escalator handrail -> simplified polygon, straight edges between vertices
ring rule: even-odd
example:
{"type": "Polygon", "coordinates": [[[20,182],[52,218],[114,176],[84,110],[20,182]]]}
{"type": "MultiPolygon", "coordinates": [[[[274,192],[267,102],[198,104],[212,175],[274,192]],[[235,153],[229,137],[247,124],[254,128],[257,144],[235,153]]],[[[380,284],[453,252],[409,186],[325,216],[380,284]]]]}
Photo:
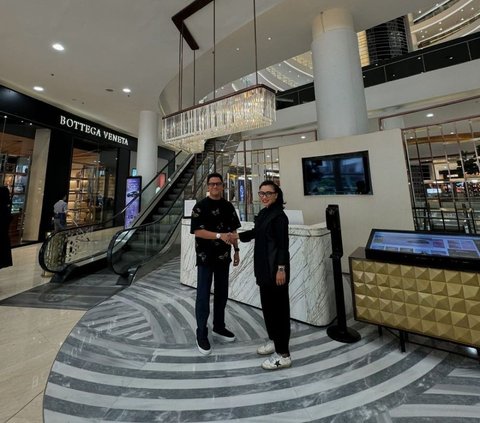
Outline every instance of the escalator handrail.
{"type": "MultiPolygon", "coordinates": [[[[107,260],[109,267],[113,272],[117,274],[121,274],[114,268],[113,261],[114,248],[117,243],[117,241],[124,233],[125,235],[131,231],[135,231],[144,229],[150,226],[157,224],[167,216],[174,206],[175,204],[182,194],[185,187],[189,184],[191,180],[186,182],[183,186],[183,188],[173,201],[172,205],[168,208],[167,212],[158,219],[152,222],[129,228],[118,231],[112,238],[109,244],[107,252],[107,260]]],[[[197,193],[203,182],[209,173],[210,169],[207,169],[201,176],[199,184],[198,182],[193,197],[195,198],[197,193]]],[[[198,166],[198,168],[205,158],[208,157],[208,152],[198,166]]],[[[179,221],[180,222],[182,218],[180,218],[179,221]]],[[[178,222],[175,224],[178,225],[178,222]]]]}
{"type": "MultiPolygon", "coordinates": [[[[45,262],[45,253],[49,244],[53,238],[65,235],[66,239],[69,233],[76,233],[80,231],[84,233],[93,232],[95,227],[98,227],[97,231],[104,228],[110,223],[115,221],[119,217],[124,214],[130,205],[140,197],[153,182],[157,180],[158,176],[163,173],[170,166],[174,163],[182,151],[178,151],[162,168],[142,189],[139,193],[130,200],[123,209],[110,218],[102,222],[91,224],[77,225],[74,227],[67,228],[56,231],[49,234],[44,241],[39,251],[39,257],[38,255],[39,264],[44,271],[54,273],[58,272],[58,270],[48,268],[45,262]]],[[[160,193],[170,186],[170,179],[174,179],[174,175],[183,168],[184,163],[191,159],[193,155],[188,155],[178,168],[169,178],[169,182],[161,188],[160,193]]],[[[104,253],[103,251],[90,255],[90,258],[93,258],[104,253]]],[[[79,262],[84,260],[87,258],[82,258],[79,262]]],[[[68,264],[76,263],[74,261],[68,264]]]]}

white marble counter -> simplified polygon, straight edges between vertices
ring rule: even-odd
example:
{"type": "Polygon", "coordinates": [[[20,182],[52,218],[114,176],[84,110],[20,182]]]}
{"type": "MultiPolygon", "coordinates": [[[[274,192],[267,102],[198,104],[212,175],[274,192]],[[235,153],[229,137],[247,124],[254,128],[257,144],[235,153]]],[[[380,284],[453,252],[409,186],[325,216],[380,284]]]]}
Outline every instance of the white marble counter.
{"type": "MultiPolygon", "coordinates": [[[[335,317],[335,302],[333,276],[330,256],[331,252],[331,244],[330,233],[324,223],[313,225],[290,225],[289,230],[291,265],[290,290],[291,318],[314,325],[321,326],[329,324],[335,317]]],[[[253,271],[253,253],[254,241],[247,243],[239,243],[240,253],[240,265],[236,267],[231,266],[229,293],[229,298],[244,303],[260,308],[260,298],[253,271]]],[[[196,287],[197,273],[195,263],[194,236],[190,234],[190,220],[185,218],[182,222],[181,257],[181,283],[191,286],[196,287]]],[[[253,222],[243,222],[239,232],[253,228],[253,222]]]]}

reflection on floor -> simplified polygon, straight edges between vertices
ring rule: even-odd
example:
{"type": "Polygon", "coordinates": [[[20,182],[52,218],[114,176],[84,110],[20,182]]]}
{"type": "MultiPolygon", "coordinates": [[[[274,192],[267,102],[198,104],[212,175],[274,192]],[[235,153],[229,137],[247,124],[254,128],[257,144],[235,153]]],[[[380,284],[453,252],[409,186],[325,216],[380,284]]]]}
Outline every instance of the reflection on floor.
{"type": "Polygon", "coordinates": [[[380,339],[374,327],[356,323],[355,327],[362,335],[362,340],[354,344],[342,344],[329,339],[324,330],[293,322],[292,350],[293,368],[272,372],[260,369],[261,358],[255,354],[255,348],[265,335],[260,311],[238,303],[228,302],[227,326],[236,333],[238,340],[232,344],[215,344],[212,356],[203,357],[195,349],[194,291],[179,284],[179,260],[175,259],[110,299],[86,313],[63,344],[50,373],[44,399],[45,423],[63,422],[190,422],[223,421],[260,422],[469,422],[480,421],[480,368],[477,361],[449,353],[409,344],[406,353],[400,353],[396,339],[387,333],[380,339]]]}
{"type": "MultiPolygon", "coordinates": [[[[75,311],[40,309],[17,307],[0,307],[0,422],[17,423],[43,423],[42,404],[44,390],[51,366],[60,347],[70,331],[84,313],[84,311],[75,311]]],[[[44,286],[50,279],[42,277],[42,271],[38,264],[38,251],[41,244],[37,244],[12,249],[14,266],[0,270],[0,299],[6,298],[37,286],[44,286]]]]}
{"type": "Polygon", "coordinates": [[[50,283],[38,286],[21,293],[0,301],[0,306],[7,306],[79,310],[88,310],[126,287],[117,285],[118,276],[107,269],[102,269],[86,277],[80,277],[60,283],[50,283]]]}

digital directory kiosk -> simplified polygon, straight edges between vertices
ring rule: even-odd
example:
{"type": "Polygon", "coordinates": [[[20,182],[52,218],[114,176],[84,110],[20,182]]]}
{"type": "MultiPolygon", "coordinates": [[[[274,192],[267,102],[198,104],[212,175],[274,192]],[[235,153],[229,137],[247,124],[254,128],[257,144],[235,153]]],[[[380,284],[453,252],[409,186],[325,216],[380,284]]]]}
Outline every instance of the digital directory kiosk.
{"type": "Polygon", "coordinates": [[[408,231],[373,229],[371,233],[365,249],[365,254],[367,258],[384,260],[399,263],[450,269],[480,271],[480,235],[476,235],[457,233],[431,233],[408,231]]]}
{"type": "Polygon", "coordinates": [[[480,352],[480,235],[457,233],[434,233],[377,229],[372,229],[366,247],[355,250],[349,258],[354,313],[356,320],[367,322],[399,330],[402,350],[405,350],[406,333],[415,333],[474,347],[480,352]]]}

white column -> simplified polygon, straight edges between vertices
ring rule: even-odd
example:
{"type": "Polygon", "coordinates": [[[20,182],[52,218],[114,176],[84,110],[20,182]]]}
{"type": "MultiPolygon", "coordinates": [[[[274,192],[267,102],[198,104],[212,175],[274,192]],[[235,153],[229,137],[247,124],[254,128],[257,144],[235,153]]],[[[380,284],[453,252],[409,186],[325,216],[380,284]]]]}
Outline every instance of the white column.
{"type": "Polygon", "coordinates": [[[322,139],[363,134],[368,132],[368,119],[362,73],[359,54],[357,37],[354,29],[353,18],[349,11],[335,8],[324,11],[314,19],[312,31],[313,32],[312,51],[318,127],[318,139],[322,139]]]}
{"type": "Polygon", "coordinates": [[[25,213],[22,239],[26,241],[37,241],[40,236],[39,232],[43,203],[44,190],[49,148],[51,131],[48,129],[37,129],[35,133],[34,147],[28,172],[29,181],[28,182],[28,192],[25,213]]]}
{"type": "Polygon", "coordinates": [[[153,111],[140,111],[139,127],[139,131],[137,153],[137,169],[138,175],[142,176],[142,182],[144,187],[157,173],[157,158],[158,136],[158,114],[153,111]]]}

